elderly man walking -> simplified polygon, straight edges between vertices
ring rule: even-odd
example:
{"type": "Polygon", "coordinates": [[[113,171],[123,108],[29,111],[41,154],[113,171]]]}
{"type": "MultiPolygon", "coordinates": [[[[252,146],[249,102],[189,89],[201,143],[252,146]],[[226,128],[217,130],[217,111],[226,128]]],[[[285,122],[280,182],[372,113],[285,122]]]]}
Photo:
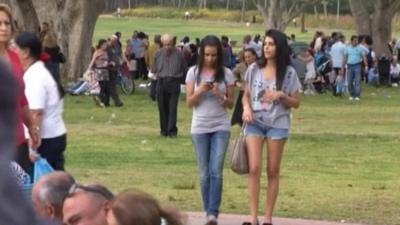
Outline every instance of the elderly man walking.
{"type": "Polygon", "coordinates": [[[173,44],[173,40],[172,36],[168,34],[165,34],[161,37],[162,47],[159,51],[157,51],[154,57],[154,63],[151,69],[153,73],[157,76],[157,99],[159,111],[161,135],[168,137],[177,137],[178,129],[176,125],[177,119],[177,108],[180,91],[180,84],[183,79],[187,69],[187,66],[182,54],[173,44]]]}

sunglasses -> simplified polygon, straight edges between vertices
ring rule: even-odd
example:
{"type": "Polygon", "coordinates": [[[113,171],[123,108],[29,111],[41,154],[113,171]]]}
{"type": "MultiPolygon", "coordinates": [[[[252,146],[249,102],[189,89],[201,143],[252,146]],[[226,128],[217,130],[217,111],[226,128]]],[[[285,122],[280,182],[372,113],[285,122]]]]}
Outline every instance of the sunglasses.
{"type": "Polygon", "coordinates": [[[67,197],[71,197],[79,191],[77,190],[80,190],[86,192],[97,194],[105,198],[106,199],[110,199],[113,197],[111,192],[110,194],[107,190],[106,190],[100,187],[96,186],[87,185],[83,185],[75,183],[76,184],[73,184],[69,190],[67,197]]]}

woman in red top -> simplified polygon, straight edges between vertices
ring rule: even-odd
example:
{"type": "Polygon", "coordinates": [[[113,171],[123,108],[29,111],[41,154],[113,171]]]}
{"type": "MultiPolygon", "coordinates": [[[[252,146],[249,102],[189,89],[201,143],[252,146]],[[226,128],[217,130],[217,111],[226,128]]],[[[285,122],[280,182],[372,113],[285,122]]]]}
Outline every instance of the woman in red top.
{"type": "Polygon", "coordinates": [[[17,138],[16,143],[18,147],[15,159],[26,172],[31,175],[32,173],[32,167],[29,158],[29,152],[27,140],[24,134],[23,124],[27,127],[30,135],[29,146],[35,149],[40,146],[40,136],[38,124],[34,124],[30,113],[27,100],[24,93],[23,72],[21,64],[18,57],[15,52],[8,48],[9,47],[9,43],[15,31],[12,14],[10,8],[5,4],[0,4],[0,58],[9,64],[14,75],[18,86],[17,95],[18,102],[16,111],[17,117],[17,122],[16,126],[17,134],[16,133],[17,138]]]}

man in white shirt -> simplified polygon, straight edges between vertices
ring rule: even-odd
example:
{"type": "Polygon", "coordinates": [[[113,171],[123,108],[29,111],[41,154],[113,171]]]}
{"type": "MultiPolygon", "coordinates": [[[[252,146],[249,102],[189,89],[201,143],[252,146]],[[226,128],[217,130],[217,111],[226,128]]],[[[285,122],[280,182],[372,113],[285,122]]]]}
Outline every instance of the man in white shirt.
{"type": "MultiPolygon", "coordinates": [[[[331,49],[330,54],[332,61],[333,74],[332,72],[331,74],[331,83],[334,84],[340,71],[342,67],[343,61],[344,58],[346,45],[344,43],[345,38],[343,34],[340,34],[336,36],[336,40],[334,44],[332,45],[331,49]]],[[[336,90],[336,88],[333,88],[333,90],[336,90]]]]}

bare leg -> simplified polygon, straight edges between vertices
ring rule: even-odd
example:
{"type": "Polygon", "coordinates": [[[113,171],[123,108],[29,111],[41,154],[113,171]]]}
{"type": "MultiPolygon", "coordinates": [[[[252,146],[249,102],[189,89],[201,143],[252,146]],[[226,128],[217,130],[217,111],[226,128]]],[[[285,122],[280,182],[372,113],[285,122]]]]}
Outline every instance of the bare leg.
{"type": "Polygon", "coordinates": [[[246,137],[246,141],[248,153],[249,165],[248,187],[249,197],[249,205],[251,216],[251,221],[253,224],[257,224],[257,218],[259,198],[260,187],[261,165],[262,151],[262,147],[264,139],[260,137],[250,136],[246,137]]]}
{"type": "Polygon", "coordinates": [[[266,201],[265,222],[270,224],[272,221],[272,216],[277,197],[279,190],[279,183],[280,165],[285,144],[286,140],[277,140],[267,139],[267,172],[268,178],[267,197],[266,201]]]}

